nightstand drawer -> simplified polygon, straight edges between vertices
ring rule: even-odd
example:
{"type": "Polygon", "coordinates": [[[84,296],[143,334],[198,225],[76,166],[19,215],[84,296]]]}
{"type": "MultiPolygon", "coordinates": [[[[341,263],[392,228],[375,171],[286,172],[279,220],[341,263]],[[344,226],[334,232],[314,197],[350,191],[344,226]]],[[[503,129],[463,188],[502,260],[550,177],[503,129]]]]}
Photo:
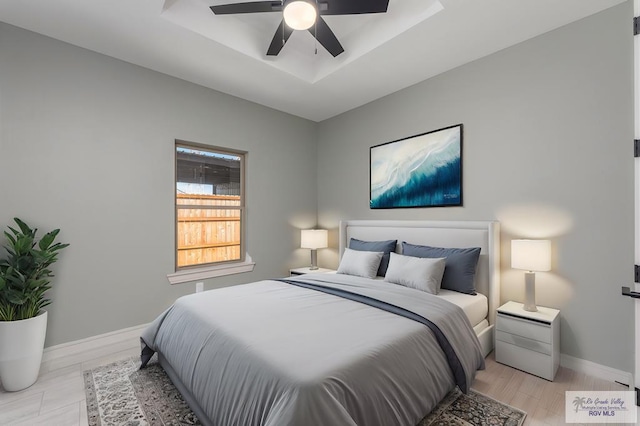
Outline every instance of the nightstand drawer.
{"type": "Polygon", "coordinates": [[[544,354],[526,349],[498,340],[496,343],[496,361],[530,373],[548,380],[553,380],[554,376],[552,357],[544,354]]]}
{"type": "Polygon", "coordinates": [[[530,339],[517,335],[512,334],[497,330],[496,335],[496,339],[503,342],[526,349],[541,353],[542,354],[550,356],[552,352],[551,344],[541,342],[537,340],[530,339]]]}
{"type": "Polygon", "coordinates": [[[515,317],[505,315],[498,312],[496,328],[497,330],[527,338],[551,344],[552,340],[551,325],[549,325],[515,317]]]}

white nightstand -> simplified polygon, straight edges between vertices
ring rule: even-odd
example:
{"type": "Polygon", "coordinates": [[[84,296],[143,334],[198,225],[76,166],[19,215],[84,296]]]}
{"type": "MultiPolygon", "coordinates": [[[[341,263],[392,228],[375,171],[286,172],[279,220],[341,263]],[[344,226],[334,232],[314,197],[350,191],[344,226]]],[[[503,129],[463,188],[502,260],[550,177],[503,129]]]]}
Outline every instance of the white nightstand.
{"type": "Polygon", "coordinates": [[[336,270],[323,268],[319,268],[311,271],[310,267],[301,267],[303,268],[298,268],[290,269],[290,276],[302,275],[312,273],[331,273],[336,272],[336,270]]]}
{"type": "Polygon", "coordinates": [[[496,361],[543,378],[553,382],[560,360],[560,331],[559,310],[537,306],[538,312],[531,312],[523,310],[523,304],[515,302],[508,302],[497,309],[495,355],[496,361]]]}

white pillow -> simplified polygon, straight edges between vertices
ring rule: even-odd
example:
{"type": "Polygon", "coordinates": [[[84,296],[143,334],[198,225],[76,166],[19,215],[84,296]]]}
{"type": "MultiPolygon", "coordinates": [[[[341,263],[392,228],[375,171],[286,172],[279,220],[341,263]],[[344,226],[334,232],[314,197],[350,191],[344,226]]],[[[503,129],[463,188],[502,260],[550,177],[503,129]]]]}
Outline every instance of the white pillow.
{"type": "Polygon", "coordinates": [[[359,276],[367,278],[375,278],[381,261],[384,254],[383,252],[379,252],[359,251],[347,248],[345,248],[337,273],[342,274],[359,276]]]}
{"type": "Polygon", "coordinates": [[[392,252],[388,268],[385,276],[384,281],[393,283],[435,294],[439,292],[445,267],[445,258],[422,258],[400,255],[392,252]]]}

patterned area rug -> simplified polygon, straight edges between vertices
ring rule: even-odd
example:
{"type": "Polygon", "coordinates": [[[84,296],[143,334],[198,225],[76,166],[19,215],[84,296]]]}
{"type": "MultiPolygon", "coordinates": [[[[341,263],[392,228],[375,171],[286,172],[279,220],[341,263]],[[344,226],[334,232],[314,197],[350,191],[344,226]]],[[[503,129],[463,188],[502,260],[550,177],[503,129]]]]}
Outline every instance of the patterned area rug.
{"type": "MultiPolygon", "coordinates": [[[[84,371],[85,389],[89,421],[89,426],[159,426],[200,425],[198,420],[158,363],[152,360],[146,369],[138,370],[140,363],[137,358],[130,358],[90,370],[84,371]]],[[[466,396],[456,388],[427,416],[416,426],[483,426],[488,425],[521,426],[527,414],[472,390],[466,396]]]]}
{"type": "Polygon", "coordinates": [[[469,391],[465,396],[457,387],[447,395],[430,414],[421,421],[418,426],[493,426],[497,425],[506,426],[521,426],[524,422],[526,416],[525,412],[505,404],[473,390],[469,391]]]}

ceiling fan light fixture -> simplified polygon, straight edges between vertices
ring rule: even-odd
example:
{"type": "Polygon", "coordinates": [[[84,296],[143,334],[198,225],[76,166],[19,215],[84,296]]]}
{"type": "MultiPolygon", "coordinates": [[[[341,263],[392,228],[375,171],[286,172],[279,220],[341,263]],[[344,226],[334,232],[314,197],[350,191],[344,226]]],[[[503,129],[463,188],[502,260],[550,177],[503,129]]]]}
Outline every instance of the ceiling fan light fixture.
{"type": "Polygon", "coordinates": [[[318,14],[315,5],[307,1],[301,0],[298,0],[287,3],[283,11],[284,20],[287,25],[294,30],[306,30],[313,26],[316,20],[318,14]]]}

